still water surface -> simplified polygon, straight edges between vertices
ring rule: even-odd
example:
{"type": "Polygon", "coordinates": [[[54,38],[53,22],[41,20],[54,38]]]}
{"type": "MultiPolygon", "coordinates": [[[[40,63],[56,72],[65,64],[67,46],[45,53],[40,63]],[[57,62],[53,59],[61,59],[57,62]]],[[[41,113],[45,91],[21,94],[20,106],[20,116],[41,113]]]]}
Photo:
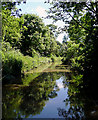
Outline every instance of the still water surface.
{"type": "Polygon", "coordinates": [[[76,90],[77,92],[77,88],[73,87],[75,86],[68,83],[66,79],[68,79],[69,73],[64,71],[65,69],[69,69],[65,67],[67,66],[57,66],[57,65],[54,67],[52,66],[42,72],[38,73],[31,73],[26,75],[24,79],[21,80],[24,81],[29,81],[29,83],[24,82],[22,83],[26,83],[26,85],[22,84],[18,85],[16,84],[5,86],[3,88],[3,118],[61,118],[81,120],[89,119],[93,118],[97,120],[98,115],[96,117],[97,111],[94,106],[92,101],[88,100],[90,98],[85,97],[85,95],[83,94],[73,94],[76,90]],[[56,70],[57,68],[57,72],[56,70]]]}
{"type": "MultiPolygon", "coordinates": [[[[60,107],[64,109],[65,107],[67,111],[68,110],[70,106],[69,103],[66,107],[65,104],[64,100],[68,98],[68,93],[67,95],[68,89],[68,87],[64,88],[63,82],[65,79],[64,75],[63,77],[62,75],[60,78],[56,80],[56,88],[57,86],[59,90],[57,92],[55,87],[54,86],[54,91],[53,92],[57,95],[53,98],[52,99],[50,95],[49,97],[50,97],[48,101],[46,103],[44,107],[42,112],[38,115],[33,116],[35,118],[43,118],[43,115],[46,119],[47,117],[50,118],[60,118],[58,117],[62,118],[58,115],[58,110],[60,107]]],[[[32,116],[32,115],[30,116],[31,118],[32,116]]]]}

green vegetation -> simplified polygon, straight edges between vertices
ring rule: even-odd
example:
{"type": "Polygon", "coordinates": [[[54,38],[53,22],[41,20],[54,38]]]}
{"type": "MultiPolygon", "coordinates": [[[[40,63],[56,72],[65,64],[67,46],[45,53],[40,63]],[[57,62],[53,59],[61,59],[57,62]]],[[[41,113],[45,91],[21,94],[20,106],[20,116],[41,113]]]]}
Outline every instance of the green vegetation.
{"type": "MultiPolygon", "coordinates": [[[[54,87],[56,84],[56,80],[60,78],[63,75],[59,73],[58,74],[56,73],[44,73],[42,74],[37,77],[30,83],[29,82],[29,86],[22,86],[18,87],[16,84],[16,86],[10,85],[14,87],[11,88],[8,84],[8,87],[4,88],[3,93],[3,118],[20,118],[24,116],[26,118],[28,118],[31,114],[32,116],[38,114],[42,111],[44,106],[45,106],[45,102],[49,100],[49,98],[53,97],[57,97],[55,96],[49,95],[54,91],[54,87]],[[11,114],[8,114],[9,113],[11,114]]],[[[28,74],[28,78],[33,78],[33,75],[35,76],[37,74],[30,75],[32,74],[28,74]]]]}
{"type": "Polygon", "coordinates": [[[57,28],[53,24],[45,26],[45,25],[42,20],[39,16],[32,14],[25,14],[21,15],[19,14],[19,10],[15,7],[17,3],[18,2],[9,2],[7,3],[3,2],[2,5],[2,50],[1,52],[2,56],[2,60],[3,72],[2,70],[3,75],[3,79],[7,80],[8,81],[12,79],[14,79],[18,77],[21,77],[21,75],[43,64],[44,63],[53,62],[61,60],[61,58],[59,54],[60,52],[59,50],[60,46],[61,45],[57,44],[55,34],[54,36],[53,30],[57,28]]]}
{"type": "MultiPolygon", "coordinates": [[[[97,34],[98,30],[97,31],[98,23],[98,3],[96,2],[88,2],[90,3],[82,2],[82,3],[58,1],[56,0],[51,3],[52,7],[48,13],[48,17],[53,18],[55,22],[59,20],[62,20],[65,24],[64,28],[62,30],[68,33],[64,38],[62,44],[55,40],[59,32],[57,30],[57,26],[53,25],[54,24],[46,25],[44,24],[42,19],[38,16],[34,14],[25,14],[21,15],[19,14],[19,10],[15,7],[17,3],[18,2],[7,3],[3,2],[2,5],[2,39],[3,37],[2,44],[2,51],[3,77],[4,78],[9,77],[7,78],[18,76],[41,65],[42,63],[53,62],[59,60],[63,57],[63,62],[64,64],[68,64],[72,67],[70,68],[75,71],[75,75],[77,76],[78,75],[83,77],[83,82],[80,82],[81,85],[81,83],[85,85],[85,86],[89,84],[96,83],[98,60],[98,38],[97,34]],[[93,83],[92,81],[93,78],[93,83]]],[[[80,81],[74,79],[73,81],[80,81]]],[[[20,1],[18,4],[22,3],[20,1]]],[[[77,83],[79,87],[79,82],[77,83]]]]}
{"type": "MultiPolygon", "coordinates": [[[[98,2],[67,2],[60,0],[54,0],[52,1],[50,10],[47,17],[54,19],[54,22],[61,20],[65,23],[65,26],[57,31],[57,26],[52,24],[48,25],[45,25],[42,19],[38,16],[34,14],[20,14],[18,9],[16,8],[16,4],[21,4],[22,0],[18,0],[21,2],[3,2],[2,5],[2,51],[0,51],[0,58],[2,54],[2,72],[3,84],[10,84],[3,86],[3,118],[20,118],[22,117],[27,118],[31,115],[33,116],[40,113],[43,109],[47,100],[57,97],[57,92],[60,88],[56,84],[56,80],[62,76],[66,76],[63,81],[64,88],[68,88],[68,97],[62,102],[65,102],[66,106],[70,106],[68,110],[63,108],[58,108],[58,114],[60,117],[76,119],[85,119],[84,113],[91,115],[97,114],[98,98],[96,95],[96,91],[98,91],[97,82],[98,57],[98,2]],[[62,31],[68,34],[66,34],[63,39],[63,42],[61,43],[56,40],[58,33],[62,31]],[[58,65],[58,61],[59,63],[63,62],[63,65],[58,65]],[[84,93],[85,90],[86,96],[84,93]],[[55,62],[55,64],[51,63],[55,62]]],[[[90,117],[86,119],[91,119],[90,117]]]]}
{"type": "MultiPolygon", "coordinates": [[[[96,88],[96,83],[98,63],[98,34],[97,36],[98,30],[98,2],[77,2],[79,3],[73,2],[67,2],[60,0],[59,1],[55,0],[50,4],[52,5],[50,9],[48,17],[51,18],[53,18],[55,22],[61,20],[66,24],[62,30],[67,32],[68,33],[67,36],[64,37],[63,44],[65,46],[65,50],[63,56],[64,56],[63,61],[64,64],[70,64],[72,68],[73,69],[78,72],[78,74],[82,75],[83,76],[83,80],[84,86],[86,86],[90,83],[93,89],[94,85],[96,88]]],[[[75,74],[76,76],[76,73],[75,74]]]]}

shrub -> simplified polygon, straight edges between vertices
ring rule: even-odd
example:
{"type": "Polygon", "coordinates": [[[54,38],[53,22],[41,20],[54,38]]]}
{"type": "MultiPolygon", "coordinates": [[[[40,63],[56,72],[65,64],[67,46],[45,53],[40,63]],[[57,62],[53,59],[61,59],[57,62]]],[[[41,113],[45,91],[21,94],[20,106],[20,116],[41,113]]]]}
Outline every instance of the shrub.
{"type": "Polygon", "coordinates": [[[18,77],[22,75],[20,74],[22,74],[33,69],[34,68],[35,68],[42,64],[46,63],[50,61],[51,63],[51,58],[44,57],[40,57],[36,56],[32,58],[33,57],[28,56],[24,56],[22,53],[21,54],[19,50],[15,50],[13,49],[9,51],[4,52],[6,51],[2,51],[1,53],[2,55],[2,59],[3,73],[2,71],[3,75],[3,78],[9,79],[10,81],[11,77],[13,80],[13,77],[18,77]]]}
{"type": "Polygon", "coordinates": [[[3,53],[2,63],[3,69],[3,75],[8,75],[9,74],[14,76],[18,76],[21,75],[22,63],[22,59],[21,58],[22,54],[18,51],[13,51],[15,50],[11,51],[10,51],[3,53]]]}

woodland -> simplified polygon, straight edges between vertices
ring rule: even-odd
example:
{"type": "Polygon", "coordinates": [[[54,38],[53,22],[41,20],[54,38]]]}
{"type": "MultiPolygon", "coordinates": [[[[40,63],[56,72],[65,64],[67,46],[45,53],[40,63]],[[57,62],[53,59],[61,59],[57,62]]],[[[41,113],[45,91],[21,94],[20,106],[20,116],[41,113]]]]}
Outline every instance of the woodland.
{"type": "MultiPolygon", "coordinates": [[[[21,9],[16,9],[16,4],[21,4],[22,1],[14,2],[2,2],[2,48],[0,52],[2,56],[2,77],[5,85],[5,80],[9,81],[10,79],[14,79],[18,76],[20,76],[24,74],[24,73],[33,69],[40,66],[41,64],[46,63],[52,62],[60,60],[65,64],[69,65],[71,70],[74,71],[75,76],[73,79],[74,83],[75,81],[79,87],[91,85],[93,88],[96,87],[97,80],[98,56],[98,6],[98,2],[68,2],[60,0],[53,0],[52,3],[49,3],[49,1],[45,1],[45,5],[46,4],[51,4],[51,7],[49,9],[47,18],[53,19],[54,21],[55,22],[60,20],[64,22],[65,26],[58,31],[56,26],[52,24],[48,25],[45,25],[42,19],[38,16],[34,14],[20,14],[21,9]],[[62,44],[58,41],[56,41],[57,35],[58,37],[59,32],[65,32],[69,35],[68,36],[64,36],[62,44]]],[[[23,3],[26,4],[26,2],[23,3]]]]}

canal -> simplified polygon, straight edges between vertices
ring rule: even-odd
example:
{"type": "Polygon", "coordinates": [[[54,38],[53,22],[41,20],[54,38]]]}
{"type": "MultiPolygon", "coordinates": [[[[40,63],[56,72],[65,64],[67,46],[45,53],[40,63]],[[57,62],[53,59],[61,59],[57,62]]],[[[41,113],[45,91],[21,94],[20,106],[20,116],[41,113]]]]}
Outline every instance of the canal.
{"type": "Polygon", "coordinates": [[[85,119],[92,120],[97,120],[98,118],[98,104],[97,104],[95,99],[91,98],[93,97],[91,95],[90,97],[85,94],[85,92],[80,93],[80,92],[77,87],[73,84],[69,82],[71,71],[69,70],[69,66],[65,65],[57,65],[59,64],[53,65],[52,63],[52,65],[42,71],[36,72],[36,71],[32,73],[28,73],[20,80],[23,82],[16,84],[10,84],[3,86],[3,107],[2,105],[3,111],[3,118],[51,118],[64,118],[68,119],[85,120],[85,119]]]}

